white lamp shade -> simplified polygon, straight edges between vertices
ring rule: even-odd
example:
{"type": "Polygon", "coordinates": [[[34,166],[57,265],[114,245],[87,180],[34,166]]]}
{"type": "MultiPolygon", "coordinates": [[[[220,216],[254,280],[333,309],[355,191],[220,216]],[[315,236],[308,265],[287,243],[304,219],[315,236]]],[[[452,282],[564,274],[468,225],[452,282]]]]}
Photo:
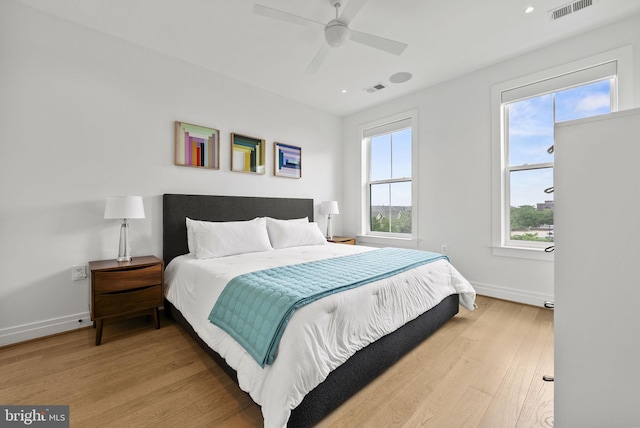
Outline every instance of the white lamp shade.
{"type": "Polygon", "coordinates": [[[326,201],[321,203],[321,213],[324,214],[339,214],[338,202],[336,201],[326,201]]]}
{"type": "Polygon", "coordinates": [[[134,219],[145,218],[143,203],[143,200],[141,196],[115,196],[107,198],[104,216],[105,219],[134,219]]]}

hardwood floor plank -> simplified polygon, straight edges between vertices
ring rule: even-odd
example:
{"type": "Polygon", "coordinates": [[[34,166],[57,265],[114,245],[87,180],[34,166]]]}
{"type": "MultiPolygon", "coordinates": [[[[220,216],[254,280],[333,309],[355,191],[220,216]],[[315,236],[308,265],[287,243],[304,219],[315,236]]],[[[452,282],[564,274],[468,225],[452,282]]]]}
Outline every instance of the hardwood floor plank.
{"type": "Polygon", "coordinates": [[[455,406],[460,400],[470,386],[471,381],[484,367],[482,363],[468,358],[461,358],[453,369],[449,371],[438,385],[423,401],[419,409],[405,422],[404,426],[446,426],[455,406]]]}
{"type": "Polygon", "coordinates": [[[545,338],[549,336],[550,324],[540,322],[536,318],[538,311],[531,307],[527,307],[523,311],[521,319],[526,316],[530,317],[528,322],[521,327],[522,338],[519,342],[511,363],[502,377],[502,381],[479,427],[494,427],[498,426],[515,427],[530,386],[534,381],[534,374],[544,348],[545,338]]]}
{"type": "MultiPolygon", "coordinates": [[[[549,375],[553,376],[554,340],[554,336],[550,334],[546,336],[538,364],[534,373],[531,384],[527,392],[517,424],[515,428],[523,428],[540,427],[549,428],[553,427],[553,386],[553,382],[547,382],[541,379],[545,375],[549,375]]],[[[549,328],[553,329],[553,315],[552,311],[547,311],[540,314],[541,321],[549,324],[549,328]]]]}
{"type": "MultiPolygon", "coordinates": [[[[94,346],[95,330],[89,328],[0,348],[0,404],[69,404],[72,427],[253,427],[262,425],[261,408],[250,400],[194,341],[172,321],[162,318],[162,329],[154,330],[149,316],[106,323],[101,346],[94,346]]],[[[542,374],[553,374],[553,313],[544,309],[478,296],[478,309],[472,312],[464,310],[429,338],[321,422],[319,427],[399,427],[470,428],[482,426],[501,427],[550,427],[553,423],[553,383],[541,382],[542,374]]]]}
{"type": "Polygon", "coordinates": [[[536,308],[501,301],[493,307],[495,312],[487,315],[491,322],[481,326],[477,344],[470,352],[469,357],[486,363],[486,369],[476,377],[472,386],[491,395],[496,394],[524,339],[528,326],[535,318],[536,308]]]}
{"type": "Polygon", "coordinates": [[[461,398],[452,409],[446,420],[447,427],[454,428],[475,428],[479,426],[488,406],[489,406],[493,397],[470,386],[461,398]]]}

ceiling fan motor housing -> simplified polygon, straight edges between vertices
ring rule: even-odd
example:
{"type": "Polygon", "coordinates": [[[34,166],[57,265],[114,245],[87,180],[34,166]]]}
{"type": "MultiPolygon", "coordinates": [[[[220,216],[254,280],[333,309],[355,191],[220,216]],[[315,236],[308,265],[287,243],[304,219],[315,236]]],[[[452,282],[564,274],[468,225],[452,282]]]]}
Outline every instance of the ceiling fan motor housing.
{"type": "Polygon", "coordinates": [[[328,44],[333,47],[340,47],[344,45],[350,38],[350,31],[346,24],[336,19],[332,19],[326,26],[325,29],[325,39],[328,44]]]}

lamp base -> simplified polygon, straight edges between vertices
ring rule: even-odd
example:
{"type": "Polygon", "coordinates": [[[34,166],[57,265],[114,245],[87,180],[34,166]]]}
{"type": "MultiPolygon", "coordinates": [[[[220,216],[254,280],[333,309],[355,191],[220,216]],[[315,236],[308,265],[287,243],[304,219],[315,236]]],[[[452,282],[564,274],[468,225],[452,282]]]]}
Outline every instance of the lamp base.
{"type": "Polygon", "coordinates": [[[120,262],[125,261],[131,261],[132,258],[130,254],[129,224],[127,219],[123,219],[123,222],[121,226],[120,233],[119,249],[118,256],[116,260],[120,262]]]}
{"type": "Polygon", "coordinates": [[[331,214],[328,214],[327,222],[327,226],[326,239],[328,240],[333,239],[332,225],[331,218],[331,214]]]}

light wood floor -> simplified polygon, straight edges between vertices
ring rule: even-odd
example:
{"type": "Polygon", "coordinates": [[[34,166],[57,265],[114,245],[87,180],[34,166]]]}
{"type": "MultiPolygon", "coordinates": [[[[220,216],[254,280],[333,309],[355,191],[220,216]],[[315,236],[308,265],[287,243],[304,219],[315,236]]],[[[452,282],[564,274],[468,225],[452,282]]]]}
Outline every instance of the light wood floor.
{"type": "MultiPolygon", "coordinates": [[[[94,346],[94,330],[89,328],[7,347],[0,348],[0,404],[70,404],[71,427],[220,427],[250,427],[263,425],[260,410],[175,323],[163,318],[161,330],[154,330],[149,317],[106,323],[101,346],[94,346]]],[[[553,312],[543,309],[479,296],[474,313],[464,310],[426,341],[320,423],[322,427],[477,427],[551,427],[553,423],[553,384],[542,380],[543,374],[553,374],[553,312]]]]}

